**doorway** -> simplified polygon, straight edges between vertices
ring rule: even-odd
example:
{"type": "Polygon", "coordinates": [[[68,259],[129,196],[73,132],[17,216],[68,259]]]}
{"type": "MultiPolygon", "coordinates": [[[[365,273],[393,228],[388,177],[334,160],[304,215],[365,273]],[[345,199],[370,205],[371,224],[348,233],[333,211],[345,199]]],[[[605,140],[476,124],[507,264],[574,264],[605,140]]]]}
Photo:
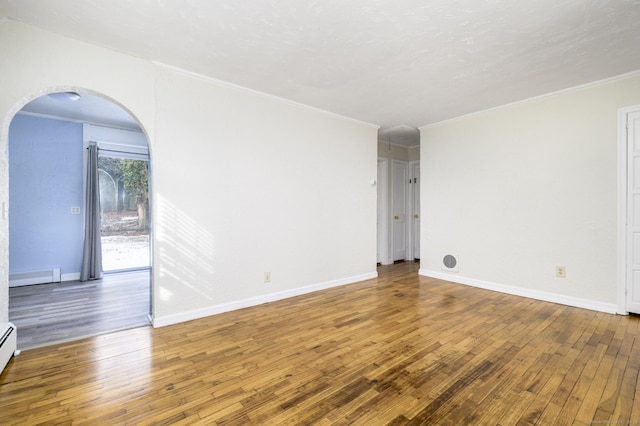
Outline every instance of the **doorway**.
{"type": "Polygon", "coordinates": [[[148,159],[141,156],[135,156],[124,151],[99,150],[98,164],[101,212],[101,237],[103,268],[105,272],[125,271],[145,269],[150,268],[150,229],[148,217],[148,159]]]}
{"type": "Polygon", "coordinates": [[[392,216],[392,227],[391,231],[392,239],[392,260],[395,261],[408,259],[408,254],[409,228],[408,219],[409,203],[408,205],[409,195],[408,191],[409,185],[409,166],[407,161],[392,160],[391,165],[391,194],[392,216]]]}
{"type": "Polygon", "coordinates": [[[640,105],[635,107],[620,109],[618,119],[619,128],[618,147],[619,190],[619,236],[618,257],[619,273],[618,296],[618,312],[622,314],[631,313],[640,313],[640,105]]]}
{"type": "Polygon", "coordinates": [[[397,261],[420,259],[420,160],[409,161],[392,158],[379,157],[377,175],[377,263],[384,265],[392,264],[397,261]]]}
{"type": "MultiPolygon", "coordinates": [[[[34,99],[17,112],[10,123],[8,137],[9,179],[9,319],[20,329],[19,338],[31,334],[32,341],[47,344],[57,341],[70,340],[124,328],[150,325],[152,292],[150,268],[149,227],[149,210],[145,212],[143,231],[147,234],[145,261],[134,266],[112,268],[107,264],[107,272],[116,271],[120,274],[106,274],[105,279],[79,283],[84,223],[84,164],[86,160],[85,140],[89,137],[108,146],[110,141],[100,136],[100,129],[110,132],[118,131],[144,141],[125,156],[129,161],[144,148],[147,157],[135,161],[142,162],[148,179],[148,142],[136,120],[117,104],[100,96],[76,92],[55,92],[34,99]],[[81,334],[73,334],[78,325],[84,326],[81,334]],[[122,306],[130,297],[132,305],[122,306]],[[38,330],[49,335],[37,337],[38,330]],[[116,309],[110,303],[121,304],[116,309]],[[123,313],[122,318],[117,318],[118,312],[123,313]],[[66,300],[56,300],[63,295],[66,300]]],[[[37,344],[19,342],[20,349],[38,346],[37,344]]],[[[118,146],[118,151],[129,151],[125,143],[118,146]]]]}

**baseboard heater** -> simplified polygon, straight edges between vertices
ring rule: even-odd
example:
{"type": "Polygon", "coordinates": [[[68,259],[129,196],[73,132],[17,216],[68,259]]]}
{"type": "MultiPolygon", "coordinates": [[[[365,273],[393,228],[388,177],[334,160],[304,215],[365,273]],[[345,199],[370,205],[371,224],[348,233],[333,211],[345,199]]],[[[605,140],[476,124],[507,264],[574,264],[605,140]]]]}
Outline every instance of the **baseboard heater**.
{"type": "Polygon", "coordinates": [[[46,283],[61,282],[61,273],[60,268],[53,268],[53,269],[25,272],[10,274],[9,277],[9,286],[13,287],[29,285],[46,283]]]}
{"type": "Polygon", "coordinates": [[[14,354],[17,354],[17,334],[16,327],[11,323],[0,323],[0,374],[2,372],[9,361],[14,354]]]}

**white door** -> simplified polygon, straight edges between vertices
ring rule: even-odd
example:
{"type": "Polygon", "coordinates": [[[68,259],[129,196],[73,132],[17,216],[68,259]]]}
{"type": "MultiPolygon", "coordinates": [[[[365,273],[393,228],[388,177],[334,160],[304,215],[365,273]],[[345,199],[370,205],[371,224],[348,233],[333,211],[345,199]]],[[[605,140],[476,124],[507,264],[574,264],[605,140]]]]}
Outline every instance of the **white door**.
{"type": "Polygon", "coordinates": [[[411,218],[412,252],[414,259],[420,259],[420,161],[410,163],[411,171],[411,182],[410,186],[411,192],[411,218]]]}
{"type": "Polygon", "coordinates": [[[640,313],[640,112],[635,112],[627,115],[627,168],[628,172],[627,181],[627,253],[626,306],[628,312],[640,313]]]}
{"type": "Polygon", "coordinates": [[[391,189],[392,207],[392,242],[393,261],[407,259],[407,197],[409,178],[409,170],[407,162],[396,160],[392,160],[391,169],[392,191],[391,189]]]}

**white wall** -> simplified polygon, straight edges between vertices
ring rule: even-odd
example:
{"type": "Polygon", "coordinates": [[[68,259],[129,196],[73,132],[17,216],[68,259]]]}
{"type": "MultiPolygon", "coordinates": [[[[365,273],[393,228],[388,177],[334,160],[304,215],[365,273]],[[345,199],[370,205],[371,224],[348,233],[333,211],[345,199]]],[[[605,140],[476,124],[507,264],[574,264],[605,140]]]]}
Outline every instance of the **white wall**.
{"type": "Polygon", "coordinates": [[[617,112],[619,108],[640,103],[640,76],[635,76],[552,95],[421,128],[422,199],[421,274],[602,310],[616,312],[617,167],[617,112]],[[442,273],[441,254],[457,254],[460,270],[456,273],[442,273]],[[555,266],[566,266],[566,278],[556,278],[555,266]]]}
{"type": "MultiPolygon", "coordinates": [[[[104,95],[115,101],[138,118],[149,139],[152,169],[153,260],[155,324],[162,325],[325,287],[376,276],[376,189],[368,182],[376,176],[377,127],[227,85],[9,21],[0,21],[0,67],[4,72],[0,84],[0,117],[3,123],[0,138],[0,203],[7,203],[8,185],[6,148],[9,124],[15,112],[30,100],[51,90],[82,90],[104,95]],[[272,283],[263,284],[264,271],[272,272],[272,283]]],[[[0,218],[0,322],[8,319],[7,221],[0,218]]]]}
{"type": "Polygon", "coordinates": [[[420,147],[418,146],[416,147],[412,147],[407,149],[408,159],[410,161],[420,161],[420,147]]]}
{"type": "Polygon", "coordinates": [[[390,144],[382,140],[378,140],[378,158],[384,158],[395,159],[405,161],[409,161],[410,159],[409,155],[410,151],[414,151],[416,148],[409,148],[403,147],[399,145],[390,144]]]}
{"type": "Polygon", "coordinates": [[[191,309],[209,309],[211,305],[232,304],[244,300],[345,279],[352,281],[376,274],[376,189],[368,182],[376,176],[376,128],[225,86],[169,69],[161,69],[158,82],[157,136],[154,153],[154,181],[157,197],[155,255],[156,273],[162,288],[157,306],[159,316],[176,315],[191,309]],[[263,284],[263,274],[271,271],[272,283],[263,284]]]}

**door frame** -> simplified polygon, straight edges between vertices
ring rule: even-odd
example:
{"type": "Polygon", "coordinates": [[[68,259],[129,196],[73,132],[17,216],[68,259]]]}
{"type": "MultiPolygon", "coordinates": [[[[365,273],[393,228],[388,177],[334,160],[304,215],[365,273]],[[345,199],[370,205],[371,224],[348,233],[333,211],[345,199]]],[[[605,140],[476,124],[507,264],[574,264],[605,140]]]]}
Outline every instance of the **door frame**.
{"type": "Polygon", "coordinates": [[[415,160],[413,161],[409,161],[409,179],[410,181],[408,187],[409,195],[407,201],[408,206],[407,209],[409,213],[408,234],[408,244],[407,259],[412,260],[416,260],[416,243],[419,243],[420,238],[416,231],[417,231],[416,222],[414,214],[419,214],[420,211],[419,198],[416,193],[416,186],[420,181],[420,177],[419,173],[416,173],[416,169],[420,170],[420,160],[415,160]]]}
{"type": "Polygon", "coordinates": [[[618,227],[617,268],[617,314],[628,315],[626,294],[628,289],[627,270],[628,243],[627,238],[628,205],[627,190],[628,168],[628,141],[627,122],[629,113],[640,112],[640,105],[631,106],[618,109],[618,130],[617,134],[618,142],[617,146],[618,152],[617,158],[618,162],[617,168],[618,172],[618,227]]]}
{"type": "MultiPolygon", "coordinates": [[[[147,225],[149,230],[149,265],[142,268],[131,268],[116,270],[105,270],[104,273],[119,273],[147,269],[151,270],[152,266],[152,253],[151,249],[152,231],[152,218],[151,197],[152,199],[151,164],[149,141],[147,135],[143,132],[137,132],[124,129],[111,128],[106,126],[89,123],[83,123],[83,152],[92,143],[98,144],[99,156],[121,158],[128,158],[147,162],[148,174],[148,197],[147,225]],[[101,148],[103,153],[100,153],[101,148]]],[[[86,176],[87,168],[87,157],[83,156],[83,175],[86,176]]],[[[83,182],[83,202],[86,202],[86,178],[83,182]]]]}
{"type": "Polygon", "coordinates": [[[392,263],[398,260],[409,260],[411,253],[411,244],[410,246],[411,236],[410,221],[408,217],[410,208],[410,187],[408,180],[410,173],[409,161],[395,159],[391,159],[390,184],[390,201],[391,205],[390,218],[390,248],[389,257],[392,263]],[[406,176],[402,183],[402,188],[404,204],[403,206],[405,214],[404,221],[404,259],[395,259],[395,220],[394,218],[396,205],[394,204],[395,192],[395,168],[400,165],[406,168],[406,176]]]}

